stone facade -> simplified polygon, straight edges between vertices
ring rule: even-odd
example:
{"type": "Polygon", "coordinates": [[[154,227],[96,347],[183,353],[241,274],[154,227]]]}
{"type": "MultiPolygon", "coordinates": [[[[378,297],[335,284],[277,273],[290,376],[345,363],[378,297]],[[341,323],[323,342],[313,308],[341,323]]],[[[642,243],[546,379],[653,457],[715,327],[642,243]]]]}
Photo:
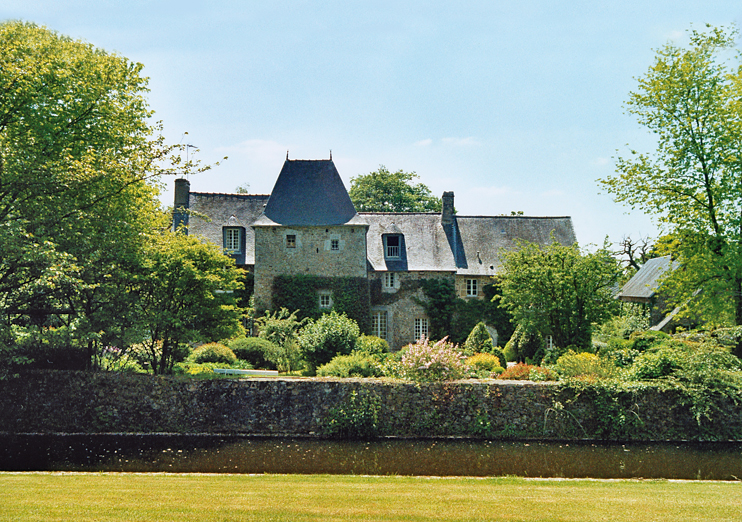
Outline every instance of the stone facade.
{"type": "Polygon", "coordinates": [[[254,268],[255,284],[256,308],[260,310],[271,308],[271,291],[273,280],[278,275],[314,275],[330,277],[367,277],[366,248],[366,225],[311,227],[303,226],[254,226],[255,248],[255,264],[254,268]]]}
{"type": "MultiPolygon", "coordinates": [[[[419,284],[420,279],[441,278],[453,280],[457,296],[466,299],[482,299],[484,287],[499,270],[501,253],[516,248],[520,240],[544,244],[555,239],[565,245],[576,242],[570,217],[482,216],[461,216],[454,211],[454,192],[443,193],[443,208],[441,213],[356,213],[332,160],[286,160],[270,195],[217,194],[190,192],[187,180],[176,180],[174,227],[186,226],[187,232],[223,246],[239,265],[254,272],[256,305],[259,310],[271,308],[274,277],[281,275],[310,275],[330,277],[368,278],[370,287],[373,334],[383,336],[395,351],[426,333],[431,325],[420,302],[425,299],[419,284]]],[[[319,305],[331,303],[331,296],[318,296],[319,305]]]]}

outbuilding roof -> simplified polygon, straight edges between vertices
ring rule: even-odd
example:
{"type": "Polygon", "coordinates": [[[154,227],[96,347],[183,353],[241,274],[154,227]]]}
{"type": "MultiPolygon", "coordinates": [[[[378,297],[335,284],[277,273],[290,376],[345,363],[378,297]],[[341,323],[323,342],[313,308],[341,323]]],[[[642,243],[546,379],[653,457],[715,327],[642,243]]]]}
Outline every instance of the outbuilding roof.
{"type": "Polygon", "coordinates": [[[673,262],[669,256],[664,256],[646,261],[633,277],[626,283],[617,297],[618,298],[625,301],[648,302],[656,293],[661,283],[662,277],[679,266],[678,262],[673,262]]]}

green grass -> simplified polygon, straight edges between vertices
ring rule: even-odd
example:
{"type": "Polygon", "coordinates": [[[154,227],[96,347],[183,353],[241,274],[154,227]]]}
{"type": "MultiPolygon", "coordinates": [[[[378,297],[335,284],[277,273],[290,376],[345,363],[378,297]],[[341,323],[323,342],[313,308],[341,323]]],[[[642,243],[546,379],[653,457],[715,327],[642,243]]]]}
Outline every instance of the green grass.
{"type": "Polygon", "coordinates": [[[0,520],[37,521],[292,521],[508,521],[632,521],[742,521],[742,482],[721,482],[612,480],[542,480],[511,478],[474,479],[470,478],[382,477],[306,475],[230,475],[109,473],[0,473],[0,520]]]}

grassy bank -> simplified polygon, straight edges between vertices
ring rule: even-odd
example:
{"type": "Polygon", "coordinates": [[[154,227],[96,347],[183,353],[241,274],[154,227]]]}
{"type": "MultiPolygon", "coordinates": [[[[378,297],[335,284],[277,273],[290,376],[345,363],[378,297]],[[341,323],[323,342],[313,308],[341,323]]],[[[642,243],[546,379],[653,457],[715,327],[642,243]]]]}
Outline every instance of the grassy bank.
{"type": "Polygon", "coordinates": [[[473,521],[505,520],[512,521],[674,521],[737,521],[742,519],[742,484],[737,482],[558,480],[392,477],[269,475],[130,474],[117,473],[0,473],[0,520],[47,521],[161,521],[179,520],[224,521],[473,521]]]}

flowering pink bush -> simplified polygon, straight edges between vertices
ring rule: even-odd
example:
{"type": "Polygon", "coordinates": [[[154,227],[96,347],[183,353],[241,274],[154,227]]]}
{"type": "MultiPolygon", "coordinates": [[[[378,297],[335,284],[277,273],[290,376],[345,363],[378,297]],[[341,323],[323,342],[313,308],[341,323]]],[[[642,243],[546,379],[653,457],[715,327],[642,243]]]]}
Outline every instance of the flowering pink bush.
{"type": "Polygon", "coordinates": [[[467,374],[467,368],[463,361],[463,356],[457,345],[447,342],[447,337],[431,345],[426,337],[416,343],[407,346],[402,356],[401,364],[405,378],[416,381],[444,381],[464,378],[467,374]]]}

